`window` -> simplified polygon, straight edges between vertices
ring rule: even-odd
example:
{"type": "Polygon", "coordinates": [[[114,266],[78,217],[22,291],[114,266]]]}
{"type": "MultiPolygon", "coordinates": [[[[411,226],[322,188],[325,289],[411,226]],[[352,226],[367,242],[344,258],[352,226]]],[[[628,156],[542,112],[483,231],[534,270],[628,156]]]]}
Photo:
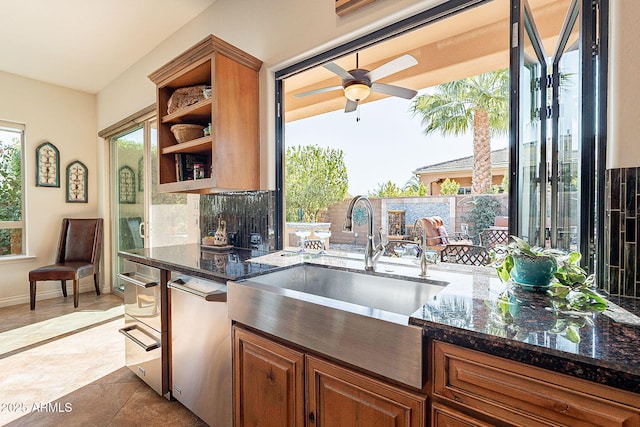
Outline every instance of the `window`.
{"type": "MultiPolygon", "coordinates": [[[[276,120],[277,199],[282,230],[276,230],[277,247],[289,246],[288,222],[336,222],[331,216],[332,206],[326,207],[327,216],[317,215],[318,209],[301,209],[291,201],[290,194],[302,198],[289,188],[291,148],[311,146],[343,152],[348,176],[348,195],[367,194],[382,198],[395,193],[404,198],[404,190],[422,182],[429,189],[429,176],[417,174],[447,167],[458,173],[473,159],[473,170],[483,185],[474,186],[472,176],[459,181],[461,198],[467,198],[468,187],[474,189],[472,196],[487,193],[500,200],[503,213],[491,212],[497,218],[508,215],[510,232],[524,237],[535,245],[581,250],[587,270],[594,271],[594,249],[602,253],[601,240],[594,239],[594,231],[603,229],[600,209],[592,209],[596,201],[602,201],[605,136],[597,134],[594,125],[606,110],[606,98],[597,95],[605,80],[594,69],[606,70],[606,57],[591,39],[603,28],[590,26],[601,12],[589,2],[566,0],[547,1],[543,0],[463,0],[447,2],[407,19],[276,72],[276,101],[281,108],[276,120]],[[485,165],[476,164],[476,150],[445,159],[460,148],[459,132],[455,131],[457,121],[443,121],[439,128],[445,129],[450,122],[453,130],[425,154],[423,140],[406,147],[407,131],[414,124],[396,119],[413,106],[396,97],[374,96],[376,81],[366,77],[382,75],[382,86],[395,85],[418,91],[418,98],[441,84],[489,74],[502,76],[505,69],[511,85],[509,110],[494,117],[510,119],[506,126],[495,126],[496,131],[507,130],[500,139],[492,132],[490,149],[478,150],[478,157],[485,165]],[[539,75],[527,77],[528,61],[535,59],[529,38],[524,37],[533,28],[539,30],[542,59],[549,62],[539,75]],[[417,63],[395,74],[368,72],[408,54],[416,58],[417,63]],[[345,91],[360,80],[371,86],[360,99],[351,99],[345,91]],[[513,7],[521,2],[536,22],[513,15],[513,7]],[[391,178],[388,173],[399,165],[404,175],[391,178]],[[542,78],[555,66],[555,79],[542,78]],[[351,167],[352,158],[362,163],[363,167],[351,167]],[[523,120],[523,113],[531,113],[536,119],[523,120]],[[514,86],[523,90],[515,97],[514,86]],[[552,85],[543,96],[546,84],[552,85]],[[594,147],[596,138],[603,143],[594,147]]],[[[406,223],[410,225],[415,217],[437,215],[434,210],[440,209],[451,218],[447,228],[457,231],[465,220],[463,211],[449,215],[458,204],[447,209],[434,199],[435,206],[428,213],[421,205],[418,212],[406,202],[380,201],[381,225],[386,230],[389,224],[384,209],[406,209],[406,223]]],[[[502,101],[505,97],[499,94],[491,98],[502,101]]],[[[442,102],[425,107],[454,104],[442,102]]],[[[451,88],[464,88],[461,83],[451,88]]]]}
{"type": "Polygon", "coordinates": [[[0,207],[0,256],[25,255],[24,191],[24,126],[19,124],[4,122],[0,122],[0,198],[1,202],[0,207]]]}

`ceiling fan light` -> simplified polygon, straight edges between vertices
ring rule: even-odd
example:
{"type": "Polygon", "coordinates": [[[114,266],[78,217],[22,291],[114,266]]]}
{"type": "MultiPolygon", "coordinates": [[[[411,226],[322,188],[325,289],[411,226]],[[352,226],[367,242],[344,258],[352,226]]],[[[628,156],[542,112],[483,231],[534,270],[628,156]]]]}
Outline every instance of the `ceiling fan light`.
{"type": "Polygon", "coordinates": [[[361,83],[354,83],[344,88],[345,95],[349,100],[357,102],[365,99],[369,96],[371,91],[370,87],[365,84],[361,83]]]}

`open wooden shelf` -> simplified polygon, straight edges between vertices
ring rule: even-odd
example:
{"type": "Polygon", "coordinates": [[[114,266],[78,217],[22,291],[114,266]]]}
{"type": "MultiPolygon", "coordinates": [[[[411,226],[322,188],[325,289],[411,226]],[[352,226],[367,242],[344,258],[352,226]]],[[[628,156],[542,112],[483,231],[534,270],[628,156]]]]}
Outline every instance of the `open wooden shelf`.
{"type": "Polygon", "coordinates": [[[262,64],[259,60],[212,35],[210,35],[153,73],[149,77],[156,85],[158,124],[158,142],[159,152],[158,179],[160,192],[210,193],[235,190],[260,190],[259,87],[258,73],[262,64]],[[211,97],[167,114],[169,101],[177,89],[198,85],[211,85],[211,97]],[[205,127],[211,124],[211,135],[178,144],[170,129],[175,124],[196,124],[205,127]],[[211,177],[195,180],[180,180],[181,177],[193,176],[192,166],[195,162],[204,164],[205,173],[211,177]]]}
{"type": "Polygon", "coordinates": [[[212,144],[213,140],[212,136],[205,136],[200,138],[193,140],[162,148],[161,153],[164,154],[189,153],[210,153],[212,149],[212,144]]]}
{"type": "Polygon", "coordinates": [[[162,117],[162,124],[170,124],[194,122],[209,122],[211,119],[212,103],[212,99],[210,98],[199,101],[195,104],[188,106],[162,117]]]}

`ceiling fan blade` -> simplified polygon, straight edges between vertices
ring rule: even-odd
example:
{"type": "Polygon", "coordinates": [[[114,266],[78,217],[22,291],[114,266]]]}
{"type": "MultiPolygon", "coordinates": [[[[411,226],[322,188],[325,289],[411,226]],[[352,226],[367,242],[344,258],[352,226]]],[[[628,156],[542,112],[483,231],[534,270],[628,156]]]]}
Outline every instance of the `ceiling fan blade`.
{"type": "Polygon", "coordinates": [[[369,81],[374,82],[380,79],[398,72],[418,64],[417,59],[411,55],[406,54],[388,62],[373,70],[369,72],[365,75],[369,80],[369,81]]]}
{"type": "Polygon", "coordinates": [[[347,100],[344,111],[346,113],[352,112],[356,110],[358,105],[358,102],[347,99],[347,100]]]}
{"type": "Polygon", "coordinates": [[[373,83],[370,90],[382,93],[407,99],[411,99],[417,95],[417,91],[410,89],[402,87],[392,85],[377,83],[373,83]]]}
{"type": "Polygon", "coordinates": [[[343,69],[343,68],[332,62],[328,62],[330,63],[323,64],[323,67],[334,73],[340,77],[344,80],[349,80],[354,78],[349,72],[343,69]]]}
{"type": "Polygon", "coordinates": [[[305,97],[305,96],[317,94],[336,90],[340,89],[341,90],[343,89],[341,85],[336,85],[338,86],[326,87],[312,90],[305,92],[294,94],[294,97],[305,97]]]}

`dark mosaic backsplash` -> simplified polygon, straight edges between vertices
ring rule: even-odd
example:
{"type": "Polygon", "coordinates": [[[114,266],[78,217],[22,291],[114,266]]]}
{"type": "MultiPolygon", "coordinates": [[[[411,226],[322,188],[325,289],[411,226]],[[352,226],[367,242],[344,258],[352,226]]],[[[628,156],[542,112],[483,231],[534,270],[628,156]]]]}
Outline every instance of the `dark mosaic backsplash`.
{"type": "Polygon", "coordinates": [[[640,252],[638,248],[640,241],[640,213],[638,207],[640,199],[640,189],[637,182],[640,177],[640,168],[621,168],[607,170],[606,177],[606,208],[605,241],[606,249],[605,260],[607,267],[604,290],[611,295],[617,295],[635,297],[640,297],[640,252]]]}
{"type": "Polygon", "coordinates": [[[274,231],[275,193],[271,191],[252,191],[250,192],[240,192],[206,195],[200,196],[200,227],[201,237],[214,234],[217,228],[219,214],[226,222],[226,227],[229,239],[229,243],[236,247],[243,248],[250,248],[268,251],[275,248],[274,231]]]}

